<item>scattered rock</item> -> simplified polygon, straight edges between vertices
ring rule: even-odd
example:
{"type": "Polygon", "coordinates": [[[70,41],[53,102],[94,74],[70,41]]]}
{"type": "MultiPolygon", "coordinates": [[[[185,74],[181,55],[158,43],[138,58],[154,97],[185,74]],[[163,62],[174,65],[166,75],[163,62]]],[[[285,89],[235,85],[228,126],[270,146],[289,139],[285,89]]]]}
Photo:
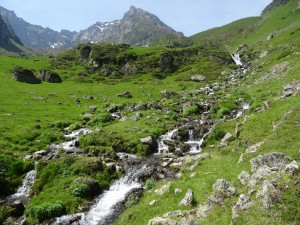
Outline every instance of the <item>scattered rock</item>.
{"type": "Polygon", "coordinates": [[[241,184],[245,185],[249,183],[250,179],[250,177],[249,173],[245,172],[247,171],[243,171],[239,174],[238,179],[240,180],[241,184]]]}
{"type": "Polygon", "coordinates": [[[92,105],[94,106],[89,106],[89,111],[92,112],[96,112],[97,108],[97,106],[96,106],[92,105]]]}
{"type": "Polygon", "coordinates": [[[300,81],[298,81],[284,85],[284,89],[283,94],[284,97],[288,97],[296,95],[300,90],[300,81]]]}
{"type": "Polygon", "coordinates": [[[159,195],[163,195],[170,190],[171,182],[169,182],[165,185],[164,185],[160,188],[156,190],[155,191],[156,194],[159,195]]]}
{"type": "Polygon", "coordinates": [[[239,199],[235,206],[232,209],[232,221],[235,222],[237,222],[236,221],[240,215],[242,211],[246,211],[247,210],[254,205],[254,202],[248,197],[243,194],[242,193],[239,197],[239,199]]]}
{"type": "Polygon", "coordinates": [[[89,95],[85,95],[84,97],[83,95],[83,99],[88,100],[93,100],[94,98],[94,97],[89,95]]]}
{"type": "Polygon", "coordinates": [[[267,166],[271,168],[277,168],[284,167],[287,163],[291,162],[291,159],[287,157],[283,154],[278,152],[273,152],[275,153],[269,153],[262,156],[261,155],[256,158],[254,158],[250,160],[251,166],[251,170],[253,173],[257,171],[259,167],[266,165],[267,166]]]}
{"type": "Polygon", "coordinates": [[[178,188],[175,188],[174,193],[175,195],[181,193],[182,193],[182,189],[178,188]]]}
{"type": "Polygon", "coordinates": [[[248,147],[245,152],[248,154],[253,153],[255,153],[261,146],[262,144],[263,146],[264,142],[263,140],[262,142],[260,142],[248,147]]]}
{"type": "Polygon", "coordinates": [[[289,175],[292,176],[294,176],[298,174],[300,170],[300,166],[299,165],[296,161],[292,161],[292,162],[286,165],[284,169],[284,172],[289,175]]]}
{"type": "Polygon", "coordinates": [[[117,94],[117,97],[121,98],[119,97],[129,98],[133,98],[132,94],[128,91],[124,92],[126,93],[121,94],[117,94]]]}
{"type": "Polygon", "coordinates": [[[191,81],[200,82],[206,81],[206,77],[203,75],[196,75],[191,77],[191,81]]]}
{"type": "Polygon", "coordinates": [[[180,223],[174,220],[173,220],[166,218],[156,217],[152,219],[148,222],[148,225],[180,225],[180,223]]]}
{"type": "Polygon", "coordinates": [[[223,205],[224,201],[225,198],[229,198],[234,196],[236,193],[236,188],[229,182],[224,179],[218,179],[214,185],[213,186],[214,193],[209,197],[209,201],[220,205],[223,205]]]}
{"type": "Polygon", "coordinates": [[[151,152],[155,152],[156,151],[158,146],[157,141],[151,136],[147,136],[149,137],[141,138],[140,139],[141,143],[149,146],[151,152]]]}
{"type": "Polygon", "coordinates": [[[270,40],[274,38],[276,36],[274,34],[270,34],[267,36],[267,40],[270,40]]]}
{"type": "Polygon", "coordinates": [[[17,81],[32,84],[40,84],[41,82],[41,80],[37,78],[31,70],[20,67],[16,67],[13,72],[12,77],[17,81]]]}
{"type": "Polygon", "coordinates": [[[194,200],[193,195],[193,191],[190,189],[189,189],[186,194],[185,196],[181,201],[178,206],[181,207],[188,206],[192,206],[194,200]]]}
{"type": "Polygon", "coordinates": [[[57,73],[53,72],[43,69],[40,72],[38,77],[43,81],[49,82],[52,83],[60,83],[62,82],[62,78],[57,73]]]}
{"type": "Polygon", "coordinates": [[[87,121],[91,120],[93,116],[91,115],[93,114],[87,113],[82,116],[83,120],[87,121]]]}
{"type": "Polygon", "coordinates": [[[262,185],[260,190],[258,191],[256,196],[257,198],[262,197],[263,199],[262,201],[264,210],[265,209],[268,209],[276,203],[280,203],[279,192],[271,182],[267,180],[265,180],[262,185]]]}
{"type": "Polygon", "coordinates": [[[224,148],[224,147],[228,146],[228,143],[234,141],[235,139],[235,138],[232,134],[228,133],[223,137],[223,138],[220,143],[219,146],[220,148],[224,148]]]}
{"type": "Polygon", "coordinates": [[[149,204],[149,206],[152,206],[157,203],[157,200],[152,200],[149,204]]]}
{"type": "Polygon", "coordinates": [[[160,94],[162,98],[164,98],[168,99],[174,96],[175,96],[179,95],[175,92],[165,90],[161,90],[163,91],[160,91],[160,94]]]}

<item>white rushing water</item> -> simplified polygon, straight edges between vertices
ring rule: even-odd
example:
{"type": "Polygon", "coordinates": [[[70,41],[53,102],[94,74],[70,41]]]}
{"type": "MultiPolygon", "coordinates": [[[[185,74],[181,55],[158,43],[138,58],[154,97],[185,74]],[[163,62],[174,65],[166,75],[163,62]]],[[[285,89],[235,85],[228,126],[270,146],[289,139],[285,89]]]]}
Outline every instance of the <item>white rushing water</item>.
{"type": "MultiPolygon", "coordinates": [[[[175,129],[161,136],[160,137],[158,141],[158,154],[165,154],[169,153],[169,146],[164,143],[166,141],[173,141],[172,138],[174,134],[179,130],[177,129],[175,129]]],[[[199,140],[196,140],[194,139],[193,130],[189,130],[189,136],[188,140],[183,144],[187,144],[190,146],[190,150],[189,153],[199,153],[203,150],[202,149],[201,147],[204,141],[204,139],[206,136],[205,134],[204,137],[199,140]]],[[[176,150],[179,150],[179,148],[176,148],[176,150]]]]}
{"type": "Polygon", "coordinates": [[[32,170],[28,172],[24,178],[22,184],[17,190],[17,192],[7,198],[12,199],[16,199],[29,198],[30,191],[36,179],[36,170],[32,170]]]}
{"type": "Polygon", "coordinates": [[[63,149],[67,151],[76,149],[75,143],[79,140],[81,134],[82,135],[87,134],[91,132],[91,130],[87,128],[81,128],[81,129],[74,131],[71,133],[64,136],[71,139],[70,141],[64,142],[57,144],[50,145],[50,149],[57,151],[59,149],[63,149]]]}
{"type": "Polygon", "coordinates": [[[164,141],[172,141],[172,137],[178,130],[179,129],[175,129],[161,136],[160,137],[158,141],[158,153],[160,154],[164,154],[169,153],[169,149],[168,145],[165,144],[164,141]]]}
{"type": "Polygon", "coordinates": [[[240,58],[240,55],[238,54],[232,54],[231,56],[234,61],[236,65],[238,65],[242,66],[243,64],[240,58]]]}
{"type": "Polygon", "coordinates": [[[121,202],[124,201],[129,192],[133,190],[142,186],[143,185],[136,180],[143,169],[143,167],[139,170],[134,168],[123,177],[118,180],[110,186],[110,189],[101,194],[94,205],[90,209],[87,213],[80,213],[72,215],[64,216],[56,219],[53,225],[60,225],[71,224],[70,222],[73,218],[80,217],[82,218],[76,222],[72,224],[85,225],[103,225],[107,224],[107,219],[114,214],[114,210],[116,205],[121,202]]]}

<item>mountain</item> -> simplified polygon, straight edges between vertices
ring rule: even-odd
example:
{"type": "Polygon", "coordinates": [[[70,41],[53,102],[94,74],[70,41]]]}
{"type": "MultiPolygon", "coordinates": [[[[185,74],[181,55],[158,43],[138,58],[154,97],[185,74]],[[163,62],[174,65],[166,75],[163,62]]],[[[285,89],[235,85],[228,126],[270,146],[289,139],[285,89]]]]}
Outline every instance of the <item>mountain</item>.
{"type": "Polygon", "coordinates": [[[212,44],[227,48],[229,51],[233,51],[242,44],[259,42],[267,39],[269,35],[274,36],[278,36],[285,33],[289,32],[293,32],[293,28],[300,26],[299,13],[299,1],[295,0],[275,0],[265,8],[262,13],[261,16],[255,17],[244,18],[233,22],[222,27],[218,27],[196,34],[191,37],[194,42],[208,42],[212,44]]]}
{"type": "Polygon", "coordinates": [[[77,44],[82,43],[92,42],[94,43],[99,42],[122,43],[133,45],[143,46],[148,45],[156,39],[160,38],[168,34],[172,34],[178,36],[183,36],[183,34],[177,32],[170,27],[165,24],[156,16],[148,12],[138,8],[131,6],[130,10],[125,13],[124,17],[120,20],[116,20],[111,22],[101,23],[99,22],[95,24],[87,29],[80,32],[73,37],[73,43],[77,44]]]}
{"type": "Polygon", "coordinates": [[[111,22],[98,22],[86,29],[79,32],[72,32],[67,30],[63,30],[59,32],[53,30],[49,28],[45,28],[37,25],[33,25],[18,17],[15,13],[0,6],[0,14],[8,19],[16,34],[25,45],[36,49],[51,48],[59,49],[69,48],[81,43],[96,43],[100,42],[123,43],[141,46],[148,45],[156,39],[168,34],[172,34],[178,36],[183,36],[182,33],[177,32],[165,24],[156,16],[144,10],[132,6],[129,11],[125,13],[124,17],[120,20],[116,20],[111,22]]]}
{"type": "Polygon", "coordinates": [[[22,45],[21,41],[19,39],[14,32],[12,28],[7,20],[1,16],[0,17],[0,47],[6,50],[15,52],[19,52],[21,50],[16,46],[18,45],[22,45]]]}

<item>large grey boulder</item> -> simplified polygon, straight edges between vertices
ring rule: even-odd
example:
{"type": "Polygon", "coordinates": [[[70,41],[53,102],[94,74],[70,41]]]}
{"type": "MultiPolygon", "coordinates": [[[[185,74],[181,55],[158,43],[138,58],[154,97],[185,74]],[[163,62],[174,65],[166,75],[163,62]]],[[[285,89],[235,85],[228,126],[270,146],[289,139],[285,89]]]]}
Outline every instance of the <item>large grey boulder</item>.
{"type": "Polygon", "coordinates": [[[37,78],[31,70],[24,68],[20,67],[16,67],[13,72],[12,77],[17,81],[32,84],[40,84],[41,82],[41,80],[37,78]]]}
{"type": "Polygon", "coordinates": [[[43,81],[49,82],[52,83],[60,83],[62,82],[62,78],[57,73],[53,72],[43,69],[40,72],[39,76],[37,77],[43,81]]]}
{"type": "Polygon", "coordinates": [[[265,165],[271,168],[278,169],[285,166],[287,164],[291,162],[292,160],[284,155],[284,154],[277,152],[273,152],[275,153],[269,153],[262,156],[261,155],[256,158],[254,158],[250,160],[251,166],[251,170],[254,174],[256,172],[258,168],[265,165]]]}

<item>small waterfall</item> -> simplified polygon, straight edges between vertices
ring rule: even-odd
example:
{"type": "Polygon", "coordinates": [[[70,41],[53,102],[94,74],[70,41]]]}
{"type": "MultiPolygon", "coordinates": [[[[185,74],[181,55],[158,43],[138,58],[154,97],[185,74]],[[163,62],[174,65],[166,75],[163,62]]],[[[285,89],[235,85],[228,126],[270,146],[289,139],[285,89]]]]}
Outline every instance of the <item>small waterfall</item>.
{"type": "Polygon", "coordinates": [[[236,53],[237,54],[232,54],[231,56],[234,61],[236,65],[238,65],[242,66],[243,64],[240,58],[240,55],[236,53]]]}
{"type": "Polygon", "coordinates": [[[137,180],[141,174],[146,168],[145,166],[141,168],[132,167],[130,171],[124,176],[111,185],[110,189],[106,191],[97,199],[95,204],[91,207],[89,211],[85,213],[81,213],[60,217],[55,219],[53,225],[63,225],[67,224],[86,225],[106,225],[108,220],[115,218],[115,210],[114,210],[118,203],[123,202],[131,191],[138,188],[141,188],[142,184],[137,180]],[[80,218],[75,222],[70,222],[77,218],[80,218]]]}
{"type": "Polygon", "coordinates": [[[179,129],[175,129],[161,136],[160,137],[158,141],[158,153],[160,154],[164,154],[169,153],[169,146],[164,143],[164,141],[172,141],[172,137],[178,130],[179,129]]]}
{"type": "Polygon", "coordinates": [[[50,150],[53,152],[55,152],[60,149],[63,149],[68,152],[68,151],[71,152],[76,150],[76,142],[79,140],[80,136],[80,135],[84,135],[90,133],[91,131],[90,129],[86,128],[82,128],[64,136],[71,139],[70,141],[64,142],[57,144],[53,144],[49,146],[50,150]]]}

